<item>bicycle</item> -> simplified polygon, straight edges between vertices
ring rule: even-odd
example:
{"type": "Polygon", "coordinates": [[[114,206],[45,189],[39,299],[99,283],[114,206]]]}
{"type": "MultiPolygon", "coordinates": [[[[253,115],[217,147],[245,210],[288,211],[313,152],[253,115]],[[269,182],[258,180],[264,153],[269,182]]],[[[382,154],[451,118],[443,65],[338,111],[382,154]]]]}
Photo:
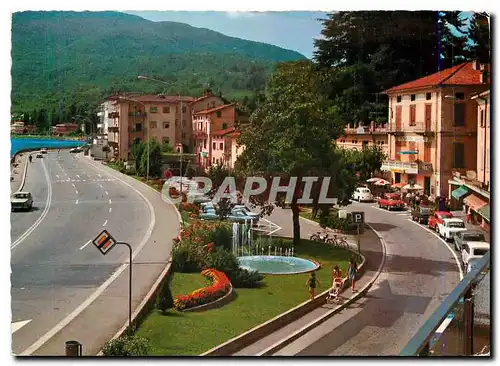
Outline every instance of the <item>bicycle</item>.
{"type": "Polygon", "coordinates": [[[310,236],[310,240],[318,242],[323,242],[329,244],[334,244],[334,239],[329,237],[328,233],[325,231],[319,231],[310,236]]]}
{"type": "Polygon", "coordinates": [[[346,239],[346,237],[339,235],[334,235],[334,245],[338,247],[347,248],[349,248],[349,244],[346,239]]]}

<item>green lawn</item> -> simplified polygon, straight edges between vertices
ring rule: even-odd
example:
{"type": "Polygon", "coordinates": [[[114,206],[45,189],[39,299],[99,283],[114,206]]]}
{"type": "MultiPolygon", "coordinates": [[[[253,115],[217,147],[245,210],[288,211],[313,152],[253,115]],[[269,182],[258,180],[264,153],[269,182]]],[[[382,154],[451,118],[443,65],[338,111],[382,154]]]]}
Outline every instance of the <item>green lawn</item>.
{"type": "MultiPolygon", "coordinates": [[[[155,310],[147,317],[137,332],[139,336],[149,338],[151,347],[151,355],[165,356],[184,355],[198,355],[284,312],[308,299],[308,291],[306,287],[307,273],[297,275],[267,275],[263,281],[264,286],[257,289],[236,289],[236,298],[230,303],[220,308],[197,313],[186,313],[170,310],[170,315],[163,315],[155,310]]],[[[334,264],[339,264],[345,273],[351,253],[345,250],[331,247],[324,244],[302,240],[299,246],[295,248],[295,253],[298,257],[313,259],[321,263],[323,267],[316,273],[321,285],[317,290],[319,294],[331,285],[331,272],[334,264]]],[[[173,295],[187,294],[194,290],[203,286],[207,281],[199,274],[193,274],[175,273],[172,282],[172,291],[173,295]]],[[[285,244],[290,243],[290,239],[284,239],[285,244]]]]}

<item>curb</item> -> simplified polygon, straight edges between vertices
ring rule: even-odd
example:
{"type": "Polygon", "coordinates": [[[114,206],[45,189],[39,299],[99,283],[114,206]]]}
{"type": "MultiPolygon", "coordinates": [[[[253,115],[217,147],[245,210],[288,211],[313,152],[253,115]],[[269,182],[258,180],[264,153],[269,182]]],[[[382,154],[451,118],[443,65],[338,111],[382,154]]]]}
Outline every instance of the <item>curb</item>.
{"type": "Polygon", "coordinates": [[[181,311],[186,313],[189,312],[200,312],[208,310],[210,310],[221,307],[229,303],[233,299],[234,291],[232,284],[230,284],[230,289],[227,294],[224,295],[224,296],[209,303],[190,308],[185,309],[181,311]]]}
{"type": "MultiPolygon", "coordinates": [[[[132,326],[134,326],[136,322],[137,317],[140,315],[144,315],[143,312],[149,310],[146,306],[148,302],[152,300],[156,292],[159,288],[161,283],[169,271],[171,267],[171,261],[170,259],[166,266],[149,291],[141,302],[136,309],[132,315],[132,326]]],[[[127,320],[120,330],[110,339],[110,341],[114,340],[122,336],[128,329],[129,325],[127,320]]],[[[104,356],[102,350],[96,356],[104,356]]]]}
{"type": "MultiPolygon", "coordinates": [[[[201,354],[200,356],[226,356],[234,353],[252,343],[274,332],[291,323],[299,317],[305,315],[305,309],[315,309],[326,303],[326,298],[333,287],[329,287],[327,290],[317,295],[314,299],[306,301],[285,312],[280,314],[273,318],[215,347],[201,354]],[[279,325],[280,321],[283,321],[283,319],[287,319],[283,325],[279,325]],[[240,340],[244,340],[240,345],[236,345],[240,340]],[[259,334],[261,332],[264,334],[259,334]]],[[[366,258],[361,255],[363,260],[359,267],[359,273],[362,270],[366,262],[366,258]]],[[[358,255],[360,255],[349,248],[348,250],[358,255]]],[[[347,283],[344,278],[343,287],[347,283]]]]}
{"type": "Polygon", "coordinates": [[[386,251],[385,242],[378,232],[374,230],[372,226],[368,224],[366,224],[377,236],[382,244],[383,252],[382,260],[376,273],[368,284],[367,284],[355,295],[351,297],[348,301],[314,320],[286,338],[278,342],[256,355],[257,356],[270,356],[302,336],[345,308],[366,294],[373,284],[378,278],[385,263],[386,251]]]}
{"type": "Polygon", "coordinates": [[[21,184],[17,191],[18,192],[22,191],[22,190],[24,187],[26,180],[27,173],[29,162],[29,156],[31,156],[31,152],[28,152],[28,153],[25,159],[25,167],[21,184]]]}

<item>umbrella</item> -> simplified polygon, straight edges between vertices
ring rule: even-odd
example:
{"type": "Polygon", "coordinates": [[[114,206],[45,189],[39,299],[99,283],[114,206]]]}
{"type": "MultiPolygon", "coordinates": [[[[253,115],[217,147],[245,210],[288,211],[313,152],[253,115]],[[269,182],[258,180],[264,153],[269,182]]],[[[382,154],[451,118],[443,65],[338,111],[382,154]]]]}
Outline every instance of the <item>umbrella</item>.
{"type": "Polygon", "coordinates": [[[392,184],[390,182],[383,179],[380,179],[373,184],[377,186],[383,186],[392,184]]]}
{"type": "Polygon", "coordinates": [[[402,187],[403,190],[423,190],[423,187],[417,184],[412,185],[408,184],[402,187]]]}
{"type": "Polygon", "coordinates": [[[382,179],[383,178],[379,178],[375,177],[373,178],[371,178],[366,181],[368,183],[373,183],[378,181],[382,179]]]}
{"type": "Polygon", "coordinates": [[[390,187],[395,188],[401,188],[405,186],[406,185],[408,184],[406,183],[396,183],[394,184],[390,187]]]}

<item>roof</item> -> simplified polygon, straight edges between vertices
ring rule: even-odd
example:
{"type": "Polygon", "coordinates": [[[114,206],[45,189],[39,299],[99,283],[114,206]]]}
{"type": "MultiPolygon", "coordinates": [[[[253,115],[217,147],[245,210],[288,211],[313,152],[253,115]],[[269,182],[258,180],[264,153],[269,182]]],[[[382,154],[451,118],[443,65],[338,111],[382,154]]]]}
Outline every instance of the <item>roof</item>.
{"type": "MultiPolygon", "coordinates": [[[[383,92],[388,94],[404,90],[428,87],[434,87],[448,85],[482,85],[481,80],[481,74],[484,72],[480,70],[475,70],[473,66],[474,62],[466,62],[438,72],[397,86],[388,89],[383,92]]],[[[488,76],[488,84],[490,80],[488,76]]],[[[489,64],[487,68],[489,71],[489,64]]]]}
{"type": "Polygon", "coordinates": [[[463,220],[459,218],[454,217],[451,217],[447,218],[443,218],[443,221],[446,222],[463,222],[463,220]]]}
{"type": "Polygon", "coordinates": [[[450,212],[446,211],[435,211],[435,214],[439,216],[446,216],[451,217],[454,215],[450,212]]]}
{"type": "Polygon", "coordinates": [[[184,102],[190,103],[194,98],[190,96],[186,96],[170,95],[135,95],[131,96],[126,94],[118,94],[120,95],[115,95],[105,98],[110,100],[116,99],[133,102],[137,101],[145,103],[145,102],[156,103],[177,103],[181,100],[184,102]]]}
{"type": "Polygon", "coordinates": [[[206,93],[206,94],[191,101],[190,104],[194,104],[195,103],[203,100],[210,97],[217,97],[217,96],[211,93],[206,93]]]}
{"type": "Polygon", "coordinates": [[[216,131],[211,134],[214,136],[223,136],[231,133],[236,131],[235,127],[230,127],[225,129],[217,131],[216,131]]]}
{"type": "Polygon", "coordinates": [[[482,198],[475,194],[471,194],[464,198],[463,202],[475,211],[477,212],[478,210],[487,204],[488,204],[488,202],[482,199],[482,198]]]}
{"type": "Polygon", "coordinates": [[[467,245],[471,248],[488,248],[490,247],[490,243],[486,242],[467,242],[467,245]]]}
{"type": "Polygon", "coordinates": [[[219,110],[221,110],[234,105],[233,103],[229,104],[224,105],[209,109],[202,110],[198,112],[192,113],[195,115],[205,114],[209,114],[219,110]]]}

